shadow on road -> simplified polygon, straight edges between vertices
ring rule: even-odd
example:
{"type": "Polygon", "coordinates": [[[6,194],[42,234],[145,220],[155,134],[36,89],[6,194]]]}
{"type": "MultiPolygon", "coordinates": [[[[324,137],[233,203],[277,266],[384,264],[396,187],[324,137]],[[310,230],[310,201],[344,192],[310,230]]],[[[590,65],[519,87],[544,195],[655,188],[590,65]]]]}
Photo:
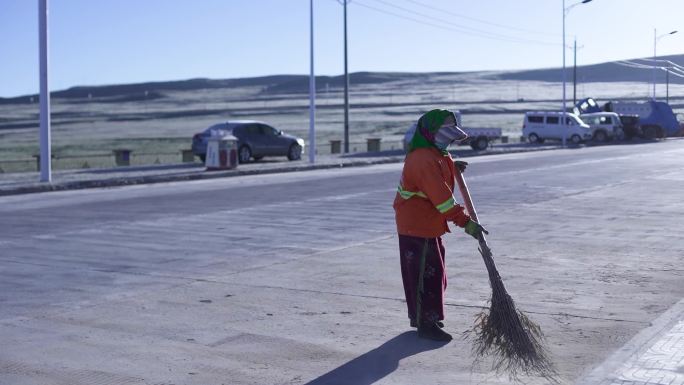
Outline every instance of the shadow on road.
{"type": "Polygon", "coordinates": [[[445,345],[446,343],[426,340],[418,338],[416,332],[405,332],[393,338],[374,349],[315,379],[305,385],[345,385],[349,384],[362,385],[371,385],[396,370],[401,359],[423,352],[436,349],[445,345]]]}

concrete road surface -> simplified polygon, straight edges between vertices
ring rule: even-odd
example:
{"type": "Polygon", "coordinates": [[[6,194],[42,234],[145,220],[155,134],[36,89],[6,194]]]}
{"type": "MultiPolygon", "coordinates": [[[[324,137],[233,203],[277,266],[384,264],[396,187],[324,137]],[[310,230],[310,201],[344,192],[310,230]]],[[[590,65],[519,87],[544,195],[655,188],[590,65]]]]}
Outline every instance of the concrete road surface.
{"type": "MultiPolygon", "coordinates": [[[[0,199],[0,384],[507,384],[509,379],[492,371],[487,361],[474,366],[470,342],[461,339],[490,296],[486,272],[474,241],[457,229],[446,237],[448,278],[446,330],[459,337],[446,346],[419,340],[408,324],[400,276],[392,204],[402,164],[379,166],[17,196],[0,199]]],[[[542,327],[563,383],[573,383],[603,363],[609,356],[684,297],[684,141],[672,140],[658,143],[598,147],[472,158],[466,174],[481,220],[487,227],[497,266],[516,304],[542,327]]],[[[528,384],[545,384],[543,378],[523,378],[528,384]]]]}

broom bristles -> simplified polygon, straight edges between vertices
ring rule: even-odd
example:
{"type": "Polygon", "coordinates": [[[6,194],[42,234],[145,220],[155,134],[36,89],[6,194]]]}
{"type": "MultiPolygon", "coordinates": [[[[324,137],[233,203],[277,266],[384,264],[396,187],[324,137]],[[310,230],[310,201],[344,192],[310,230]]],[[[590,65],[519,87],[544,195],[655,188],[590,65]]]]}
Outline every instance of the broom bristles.
{"type": "Polygon", "coordinates": [[[543,377],[553,383],[559,383],[556,370],[543,344],[543,335],[540,327],[532,321],[522,312],[516,308],[513,300],[507,292],[491,258],[491,251],[487,248],[481,248],[481,252],[488,268],[492,293],[489,309],[478,314],[473,329],[465,333],[466,338],[474,340],[473,351],[476,357],[476,362],[489,355],[493,358],[492,368],[499,374],[506,372],[512,380],[519,380],[519,375],[535,375],[543,377]]]}
{"type": "MultiPolygon", "coordinates": [[[[529,319],[525,314],[517,310],[513,301],[506,291],[494,263],[491,251],[487,244],[484,233],[480,233],[478,239],[481,253],[487,269],[492,290],[489,312],[484,311],[477,316],[474,328],[470,331],[465,333],[467,338],[474,335],[474,345],[473,349],[476,354],[476,362],[485,356],[490,354],[494,355],[493,367],[499,373],[506,370],[512,380],[518,380],[518,374],[542,376],[553,383],[559,383],[556,370],[542,344],[543,336],[540,327],[529,319]]],[[[471,197],[460,169],[456,174],[456,179],[468,212],[474,221],[478,221],[471,197]]]]}

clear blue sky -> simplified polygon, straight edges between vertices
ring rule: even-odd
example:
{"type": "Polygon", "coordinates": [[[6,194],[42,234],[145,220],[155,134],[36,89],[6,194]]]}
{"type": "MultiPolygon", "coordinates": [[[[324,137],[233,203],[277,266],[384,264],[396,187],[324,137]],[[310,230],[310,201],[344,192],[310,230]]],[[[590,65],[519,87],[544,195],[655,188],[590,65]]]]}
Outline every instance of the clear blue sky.
{"type": "MultiPolygon", "coordinates": [[[[195,78],[230,78],[279,74],[309,74],[309,0],[50,0],[50,27],[51,89],[58,90],[77,85],[98,85],[195,78]]],[[[562,65],[562,0],[352,0],[348,7],[349,71],[461,71],[558,67],[562,65]]],[[[567,45],[576,36],[582,49],[578,51],[578,64],[588,64],[653,55],[653,28],[662,33],[678,29],[680,33],[659,39],[658,56],[684,53],[684,0],[594,0],[571,9],[566,18],[567,45]]],[[[0,0],[0,97],[38,93],[38,0],[0,0]]],[[[342,7],[337,0],[315,0],[315,67],[318,75],[337,75],[343,73],[342,7]]],[[[567,65],[572,64],[572,52],[568,50],[567,65]]],[[[566,7],[578,1],[566,0],[566,7]]]]}

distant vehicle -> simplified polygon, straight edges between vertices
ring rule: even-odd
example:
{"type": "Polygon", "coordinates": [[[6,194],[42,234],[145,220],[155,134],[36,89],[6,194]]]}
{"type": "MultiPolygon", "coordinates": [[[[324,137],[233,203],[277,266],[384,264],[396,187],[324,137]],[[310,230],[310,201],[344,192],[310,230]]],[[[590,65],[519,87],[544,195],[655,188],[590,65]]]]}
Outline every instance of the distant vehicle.
{"type": "Polygon", "coordinates": [[[580,115],[580,119],[591,127],[594,141],[601,142],[606,142],[613,139],[622,139],[624,136],[623,125],[618,114],[613,112],[597,112],[580,115]]]}
{"type": "Polygon", "coordinates": [[[213,125],[201,132],[194,135],[192,141],[192,152],[204,162],[206,157],[208,139],[213,136],[234,135],[238,140],[238,157],[239,163],[246,163],[252,158],[259,160],[266,156],[286,156],[290,160],[300,160],[304,149],[304,140],[284,133],[263,122],[250,120],[237,120],[213,125]]]}
{"type": "Polygon", "coordinates": [[[612,102],[606,103],[605,110],[626,114],[635,114],[639,115],[640,123],[643,133],[646,138],[663,138],[669,136],[680,136],[680,125],[671,107],[666,102],[650,101],[642,103],[612,102]]]}
{"type": "MultiPolygon", "coordinates": [[[[499,128],[470,128],[462,126],[462,119],[460,111],[455,111],[454,113],[459,127],[468,135],[468,138],[458,144],[461,145],[470,145],[473,150],[480,151],[484,150],[489,147],[490,142],[501,137],[503,131],[499,128]]],[[[408,145],[412,139],[417,127],[417,121],[406,131],[404,138],[404,150],[407,151],[408,145]]]]}
{"type": "Polygon", "coordinates": [[[598,106],[595,100],[591,98],[587,98],[578,102],[575,107],[574,111],[581,114],[595,112],[615,112],[621,115],[638,115],[642,134],[646,138],[661,138],[669,136],[677,136],[681,135],[681,127],[671,107],[667,103],[652,100],[641,103],[631,102],[607,102],[602,108],[598,106]]]}
{"type": "Polygon", "coordinates": [[[578,144],[584,141],[592,139],[593,132],[590,126],[585,123],[576,115],[572,113],[554,112],[528,112],[525,114],[522,131],[524,136],[527,137],[530,143],[542,143],[548,139],[560,140],[564,137],[574,144],[578,144]],[[566,126],[561,123],[564,116],[566,120],[566,126]]]}

